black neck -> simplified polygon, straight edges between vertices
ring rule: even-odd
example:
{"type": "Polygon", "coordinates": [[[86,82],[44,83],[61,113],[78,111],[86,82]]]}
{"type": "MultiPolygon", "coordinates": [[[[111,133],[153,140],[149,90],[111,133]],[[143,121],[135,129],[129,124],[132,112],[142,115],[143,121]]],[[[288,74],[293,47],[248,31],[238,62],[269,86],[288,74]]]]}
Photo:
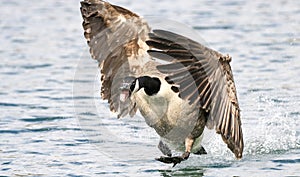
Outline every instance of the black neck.
{"type": "Polygon", "coordinates": [[[159,79],[155,77],[143,76],[144,77],[139,77],[138,79],[139,83],[139,87],[142,88],[144,88],[145,93],[150,96],[155,95],[153,94],[157,94],[160,89],[160,87],[161,83],[159,79]]]}

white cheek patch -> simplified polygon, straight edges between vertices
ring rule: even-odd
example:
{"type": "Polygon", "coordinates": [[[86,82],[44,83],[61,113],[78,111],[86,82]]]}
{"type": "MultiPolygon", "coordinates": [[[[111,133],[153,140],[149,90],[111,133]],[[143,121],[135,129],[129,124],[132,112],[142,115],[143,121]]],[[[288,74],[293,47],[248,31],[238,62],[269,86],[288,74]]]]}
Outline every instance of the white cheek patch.
{"type": "Polygon", "coordinates": [[[135,85],[135,89],[134,87],[133,93],[137,92],[139,89],[139,82],[137,78],[135,85]]]}

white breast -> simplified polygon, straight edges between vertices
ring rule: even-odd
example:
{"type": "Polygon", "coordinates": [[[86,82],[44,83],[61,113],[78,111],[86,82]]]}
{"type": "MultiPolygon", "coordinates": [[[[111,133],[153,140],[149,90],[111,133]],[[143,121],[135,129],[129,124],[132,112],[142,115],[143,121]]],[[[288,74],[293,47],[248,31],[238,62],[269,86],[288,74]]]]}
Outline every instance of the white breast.
{"type": "Polygon", "coordinates": [[[141,113],[144,117],[146,122],[149,126],[154,128],[159,135],[171,141],[183,140],[193,129],[199,116],[198,115],[198,108],[194,105],[190,105],[187,101],[182,99],[178,97],[178,93],[173,92],[171,89],[171,85],[161,78],[161,86],[160,91],[155,95],[149,96],[145,93],[143,88],[136,92],[133,96],[141,113]]]}

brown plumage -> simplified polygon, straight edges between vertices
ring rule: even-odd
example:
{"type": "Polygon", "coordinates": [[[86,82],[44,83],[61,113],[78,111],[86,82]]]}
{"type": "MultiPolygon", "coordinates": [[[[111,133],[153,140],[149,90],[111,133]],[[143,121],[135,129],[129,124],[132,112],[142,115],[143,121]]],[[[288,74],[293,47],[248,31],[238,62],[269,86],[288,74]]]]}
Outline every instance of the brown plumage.
{"type": "MultiPolygon", "coordinates": [[[[120,95],[117,88],[121,83],[124,77],[138,73],[140,68],[140,64],[144,62],[143,54],[138,55],[139,50],[143,50],[143,46],[139,46],[138,42],[146,40],[147,35],[150,30],[146,23],[137,15],[124,8],[110,4],[100,0],[86,0],[81,2],[81,11],[84,22],[83,20],[84,35],[90,48],[90,51],[92,58],[98,60],[101,71],[101,82],[102,80],[101,95],[102,99],[107,99],[110,105],[110,110],[114,112],[119,112],[119,117],[125,116],[128,113],[133,116],[136,110],[135,105],[128,100],[125,105],[120,105],[118,100],[120,95]],[[131,60],[127,58],[136,58],[131,60]]],[[[147,53],[145,49],[143,53],[147,53]]]]}
{"type": "MultiPolygon", "coordinates": [[[[108,100],[111,111],[118,112],[120,118],[129,113],[132,117],[139,108],[142,114],[154,110],[146,110],[145,106],[139,105],[144,103],[131,98],[122,104],[119,100],[120,92],[118,88],[126,76],[132,76],[155,75],[165,84],[163,88],[171,88],[169,94],[177,100],[188,103],[187,108],[192,110],[196,108],[198,117],[197,124],[190,134],[185,140],[186,150],[182,157],[164,158],[157,159],[166,163],[171,162],[175,164],[183,160],[187,159],[190,152],[193,147],[193,143],[202,133],[205,125],[210,129],[215,127],[217,133],[221,134],[224,141],[237,158],[241,158],[243,150],[243,138],[241,126],[240,113],[233,76],[230,65],[231,57],[227,55],[223,55],[198,43],[186,37],[164,30],[155,30],[151,31],[149,26],[144,20],[134,13],[121,7],[113,5],[100,0],[86,0],[81,2],[81,11],[83,19],[84,36],[87,40],[92,58],[98,60],[101,68],[101,79],[102,83],[101,92],[102,99],[108,100]],[[158,64],[153,60],[160,60],[167,61],[167,64],[158,64]]],[[[164,123],[159,126],[152,126],[160,134],[166,133],[158,131],[162,129],[170,129],[167,119],[171,117],[176,117],[174,121],[176,125],[178,115],[167,115],[172,113],[172,105],[170,102],[168,110],[171,111],[166,113],[164,123]],[[164,125],[169,128],[161,127],[164,125]]],[[[144,116],[147,121],[147,116],[144,116]]]]}
{"type": "Polygon", "coordinates": [[[168,81],[171,81],[179,86],[180,90],[179,91],[181,98],[186,99],[193,103],[199,104],[199,108],[210,114],[206,124],[209,128],[216,127],[216,131],[221,134],[223,139],[228,146],[235,154],[237,158],[241,158],[243,149],[242,129],[241,128],[240,114],[232,72],[229,63],[231,60],[231,56],[225,56],[183,36],[171,32],[160,30],[155,30],[150,34],[150,38],[146,43],[155,50],[148,50],[150,56],[171,62],[171,64],[163,65],[158,66],[158,70],[167,74],[168,81]],[[196,87],[186,81],[186,77],[181,77],[185,75],[191,75],[196,85],[196,87]]]}

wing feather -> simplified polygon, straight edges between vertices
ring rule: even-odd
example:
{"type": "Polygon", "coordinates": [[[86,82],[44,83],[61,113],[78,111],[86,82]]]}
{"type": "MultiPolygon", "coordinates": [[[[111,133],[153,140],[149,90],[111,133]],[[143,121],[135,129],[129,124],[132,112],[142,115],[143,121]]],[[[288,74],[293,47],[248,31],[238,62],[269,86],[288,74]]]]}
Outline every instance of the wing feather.
{"type": "Polygon", "coordinates": [[[223,55],[196,42],[183,36],[164,30],[153,30],[153,32],[149,34],[149,40],[145,42],[153,49],[148,51],[149,55],[155,58],[169,62],[171,62],[166,64],[157,66],[157,69],[161,72],[167,75],[166,80],[170,83],[179,85],[179,94],[182,99],[186,99],[192,104],[198,104],[200,109],[208,113],[207,127],[210,128],[215,127],[217,133],[220,133],[224,141],[237,158],[241,158],[243,150],[243,140],[240,116],[240,111],[237,99],[233,77],[230,65],[231,57],[223,55]]]}
{"type": "Polygon", "coordinates": [[[124,103],[120,104],[119,100],[120,92],[119,88],[124,78],[137,74],[139,70],[139,65],[144,62],[143,54],[147,54],[146,50],[149,48],[142,48],[146,46],[145,41],[150,30],[146,22],[136,14],[128,10],[118,6],[113,5],[101,0],[85,0],[81,2],[81,12],[83,19],[84,37],[85,37],[90,48],[90,52],[93,59],[97,60],[101,69],[101,79],[102,83],[101,90],[101,97],[109,102],[111,111],[118,112],[120,117],[127,115],[129,112],[132,117],[136,111],[135,104],[128,100],[124,103]]]}

